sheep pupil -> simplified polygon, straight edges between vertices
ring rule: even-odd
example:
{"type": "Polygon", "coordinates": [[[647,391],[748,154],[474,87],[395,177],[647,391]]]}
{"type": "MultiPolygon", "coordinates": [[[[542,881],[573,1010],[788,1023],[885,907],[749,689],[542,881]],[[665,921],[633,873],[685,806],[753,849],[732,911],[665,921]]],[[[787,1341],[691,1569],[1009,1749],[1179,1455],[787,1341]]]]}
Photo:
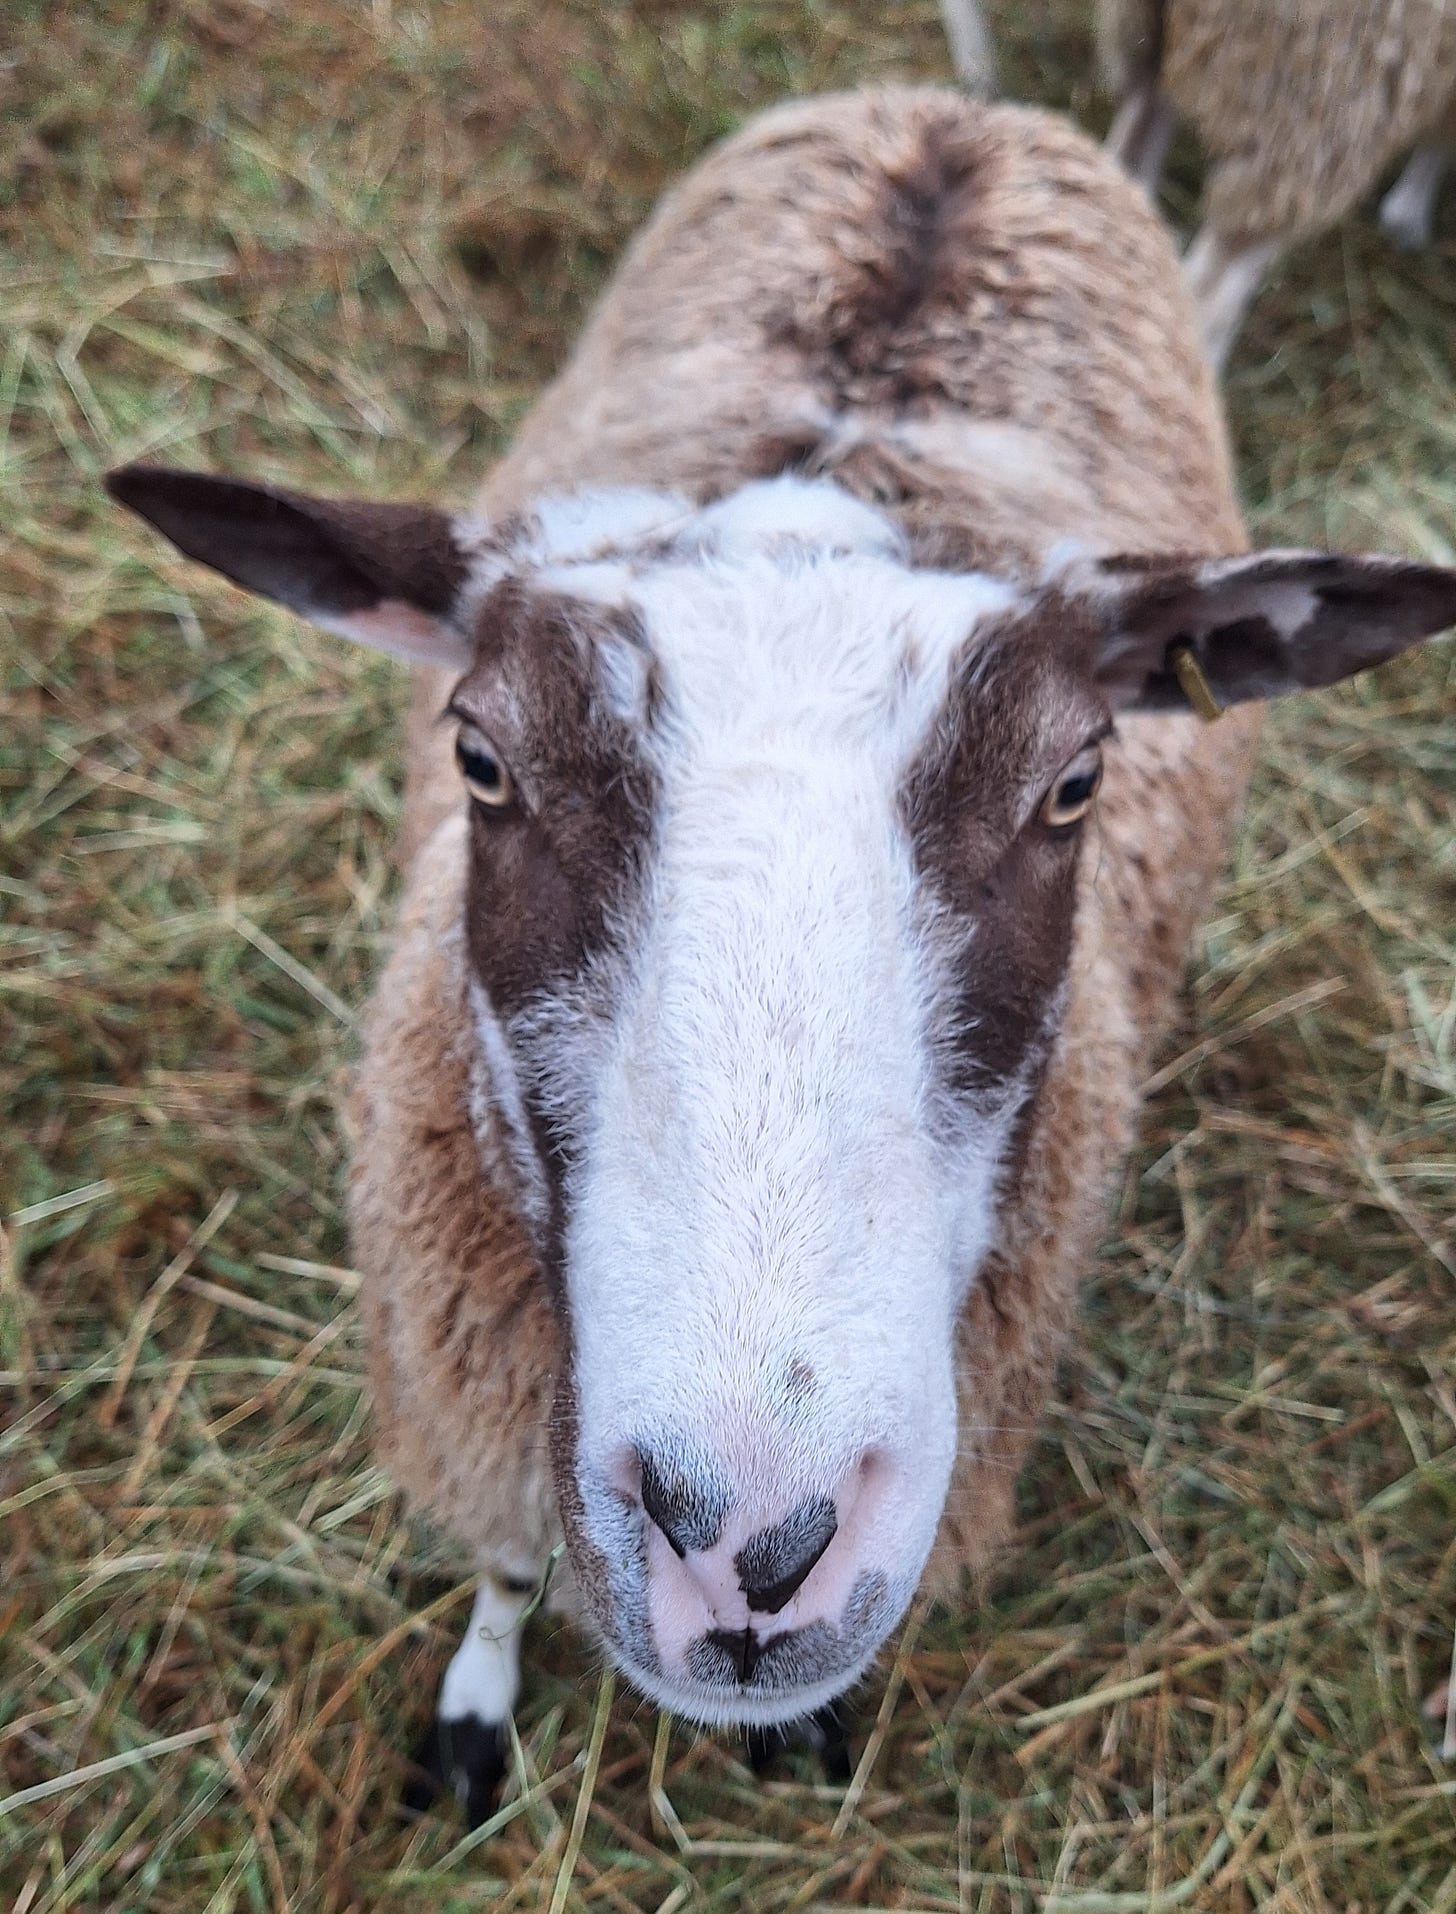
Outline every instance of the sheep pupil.
{"type": "Polygon", "coordinates": [[[456,751],[462,771],[467,778],[493,793],[499,790],[501,783],[501,770],[498,761],[489,755],[460,746],[456,751]]]}

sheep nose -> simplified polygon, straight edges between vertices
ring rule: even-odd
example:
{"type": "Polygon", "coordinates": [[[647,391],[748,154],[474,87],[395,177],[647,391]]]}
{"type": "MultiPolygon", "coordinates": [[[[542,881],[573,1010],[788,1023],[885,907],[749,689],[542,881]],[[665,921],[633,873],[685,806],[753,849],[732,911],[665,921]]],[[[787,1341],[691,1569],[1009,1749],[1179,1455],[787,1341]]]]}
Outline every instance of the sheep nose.
{"type": "Polygon", "coordinates": [[[635,1444],[626,1449],[616,1472],[621,1492],[639,1503],[658,1548],[649,1555],[649,1578],[656,1597],[684,1629],[690,1620],[739,1634],[752,1625],[782,1633],[781,1616],[795,1603],[795,1627],[805,1585],[822,1562],[829,1578],[815,1600],[843,1601],[857,1568],[858,1546],[846,1547],[845,1520],[851,1517],[866,1479],[866,1458],[844,1473],[833,1494],[814,1488],[789,1501],[788,1514],[774,1513],[754,1496],[735,1491],[730,1476],[702,1454],[681,1460],[686,1451],[635,1444]]]}
{"type": "MultiPolygon", "coordinates": [[[[835,1503],[827,1494],[806,1498],[782,1521],[754,1532],[732,1556],[737,1582],[751,1612],[776,1615],[793,1597],[832,1542],[838,1528],[835,1503]]],[[[711,1482],[694,1484],[640,1449],[640,1504],[680,1559],[711,1553],[722,1537],[729,1500],[711,1482]]]]}
{"type": "Polygon", "coordinates": [[[679,1558],[712,1549],[720,1537],[730,1498],[712,1477],[696,1480],[656,1459],[649,1451],[637,1449],[640,1466],[640,1486],[638,1492],[643,1509],[679,1558]]]}
{"type": "Polygon", "coordinates": [[[741,1588],[751,1612],[776,1615],[797,1592],[830,1545],[839,1527],[834,1501],[823,1495],[803,1501],[785,1520],[750,1537],[735,1558],[741,1588]]]}
{"type": "Polygon", "coordinates": [[[886,1548],[912,1468],[899,1453],[872,1445],[845,1462],[842,1454],[823,1456],[815,1472],[785,1467],[780,1455],[755,1452],[751,1435],[732,1425],[712,1448],[671,1431],[654,1441],[622,1440],[583,1472],[583,1507],[600,1511],[606,1563],[623,1562],[630,1610],[620,1619],[609,1608],[603,1626],[631,1669],[639,1654],[650,1655],[655,1671],[647,1691],[685,1694],[706,1720],[736,1708],[743,1695],[793,1697],[862,1664],[904,1607],[903,1568],[886,1548]]]}

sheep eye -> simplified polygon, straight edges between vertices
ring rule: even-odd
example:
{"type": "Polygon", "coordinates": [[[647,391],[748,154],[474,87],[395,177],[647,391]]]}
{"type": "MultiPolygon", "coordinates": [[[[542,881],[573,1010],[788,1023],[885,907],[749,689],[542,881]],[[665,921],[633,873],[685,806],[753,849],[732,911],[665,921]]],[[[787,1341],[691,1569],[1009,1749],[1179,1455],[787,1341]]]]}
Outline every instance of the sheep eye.
{"type": "Polygon", "coordinates": [[[1041,823],[1054,830],[1066,830],[1082,820],[1090,810],[1101,781],[1102,761],[1100,752],[1094,747],[1083,752],[1067,767],[1044,799],[1040,811],[1041,823]]]}
{"type": "Polygon", "coordinates": [[[507,809],[513,803],[514,791],[511,777],[496,749],[480,732],[466,725],[457,736],[455,751],[457,764],[470,797],[479,806],[495,811],[507,809]]]}

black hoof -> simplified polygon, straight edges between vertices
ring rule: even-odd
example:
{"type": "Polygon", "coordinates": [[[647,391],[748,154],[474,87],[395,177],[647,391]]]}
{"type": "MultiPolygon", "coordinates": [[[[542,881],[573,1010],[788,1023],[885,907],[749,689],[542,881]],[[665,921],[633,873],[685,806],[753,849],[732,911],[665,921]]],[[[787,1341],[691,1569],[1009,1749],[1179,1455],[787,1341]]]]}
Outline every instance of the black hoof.
{"type": "Polygon", "coordinates": [[[764,1727],[754,1726],[747,1730],[747,1751],[750,1764],[756,1775],[763,1775],[781,1753],[803,1750],[818,1756],[827,1780],[844,1784],[851,1778],[853,1767],[845,1723],[838,1704],[831,1702],[812,1714],[781,1724],[764,1727]]]}
{"type": "Polygon", "coordinates": [[[450,1793],[463,1809],[470,1830],[482,1825],[494,1810],[507,1763],[507,1737],[504,1724],[489,1724],[472,1715],[452,1720],[436,1718],[411,1757],[413,1772],[401,1795],[402,1805],[413,1814],[428,1811],[442,1793],[450,1793]]]}

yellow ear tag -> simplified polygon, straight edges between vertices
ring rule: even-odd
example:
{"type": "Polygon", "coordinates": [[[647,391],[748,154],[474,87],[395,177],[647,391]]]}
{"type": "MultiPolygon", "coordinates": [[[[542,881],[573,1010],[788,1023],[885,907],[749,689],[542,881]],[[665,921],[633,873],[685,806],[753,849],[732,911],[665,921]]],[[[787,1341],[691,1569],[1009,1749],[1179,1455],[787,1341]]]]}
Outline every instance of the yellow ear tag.
{"type": "Polygon", "coordinates": [[[1198,661],[1192,646],[1186,643],[1178,646],[1171,652],[1171,662],[1180,687],[1196,713],[1207,723],[1215,722],[1222,714],[1222,709],[1198,661]]]}

